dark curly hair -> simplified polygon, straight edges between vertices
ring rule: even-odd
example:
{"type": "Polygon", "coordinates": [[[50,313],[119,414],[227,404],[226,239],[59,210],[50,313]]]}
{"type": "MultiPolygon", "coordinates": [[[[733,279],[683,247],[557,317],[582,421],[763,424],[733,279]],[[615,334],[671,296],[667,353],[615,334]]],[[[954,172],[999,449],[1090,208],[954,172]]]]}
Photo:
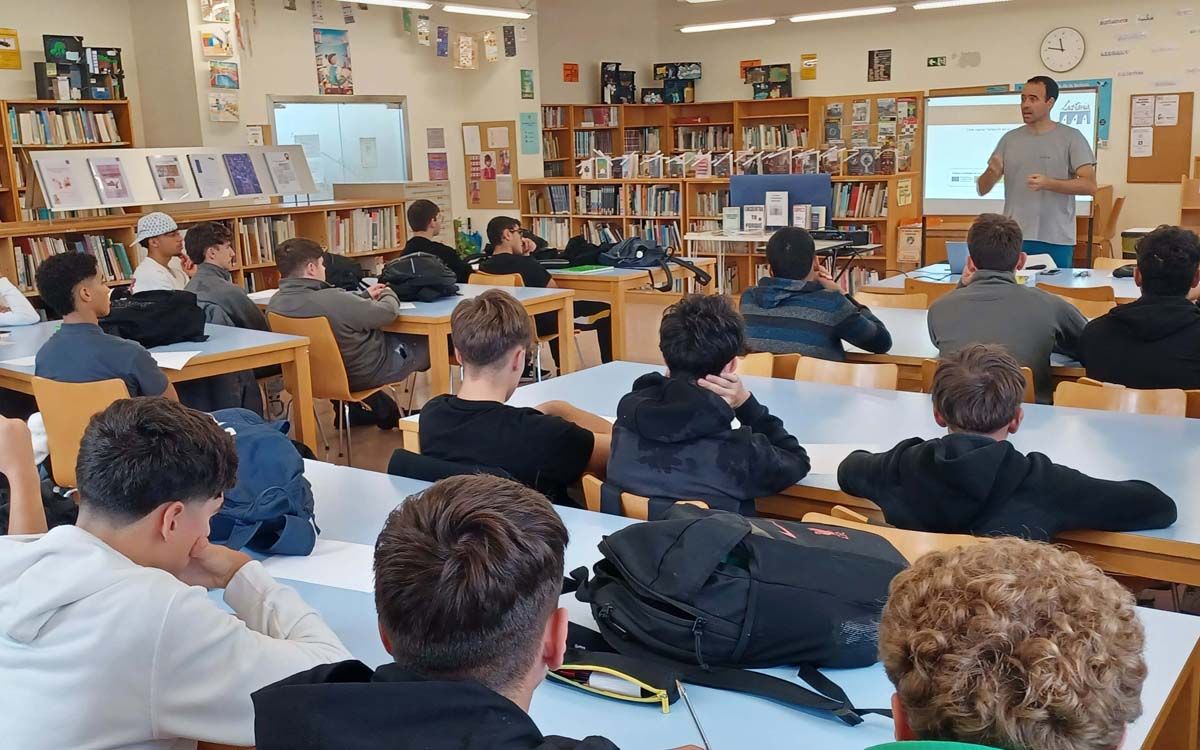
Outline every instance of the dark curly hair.
{"type": "Polygon", "coordinates": [[[98,275],[97,257],[84,253],[69,252],[51,256],[40,263],[34,275],[38,292],[45,304],[58,315],[65,316],[75,311],[74,292],[78,284],[98,275]]]}
{"type": "Polygon", "coordinates": [[[692,295],[686,296],[666,310],[660,323],[660,350],[672,376],[702,378],[707,375],[720,373],[724,366],[736,357],[747,352],[744,321],[725,295],[692,295]]]}
{"type": "Polygon", "coordinates": [[[1200,265],[1200,237],[1190,230],[1175,226],[1162,225],[1142,238],[1137,245],[1137,266],[1141,273],[1143,291],[1149,295],[1184,296],[1190,290],[1200,265]]]}

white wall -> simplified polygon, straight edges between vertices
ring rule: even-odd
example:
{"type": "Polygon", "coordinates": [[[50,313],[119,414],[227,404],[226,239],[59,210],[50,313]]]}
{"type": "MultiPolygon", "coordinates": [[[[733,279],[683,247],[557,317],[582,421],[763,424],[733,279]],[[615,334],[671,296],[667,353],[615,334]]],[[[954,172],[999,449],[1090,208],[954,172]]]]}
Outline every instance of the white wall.
{"type": "Polygon", "coordinates": [[[195,111],[197,92],[191,58],[186,53],[192,36],[187,4],[178,0],[128,0],[131,27],[139,56],[154,63],[140,70],[139,88],[130,93],[142,111],[145,140],[138,143],[146,147],[168,147],[194,145],[202,143],[201,122],[195,111]]]}
{"type": "Polygon", "coordinates": [[[541,0],[538,16],[540,63],[540,94],[545,102],[555,104],[583,104],[599,102],[599,63],[604,62],[621,62],[623,70],[635,70],[637,88],[654,87],[650,66],[657,61],[659,12],[653,0],[541,0]],[[579,83],[563,82],[562,65],[565,61],[580,64],[579,83]]]}

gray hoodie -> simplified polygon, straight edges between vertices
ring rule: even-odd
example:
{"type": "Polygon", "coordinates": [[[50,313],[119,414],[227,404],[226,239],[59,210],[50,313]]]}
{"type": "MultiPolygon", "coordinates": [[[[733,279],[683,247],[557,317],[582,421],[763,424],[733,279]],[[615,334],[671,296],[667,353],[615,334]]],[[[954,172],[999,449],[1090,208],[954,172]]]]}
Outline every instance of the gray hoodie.
{"type": "Polygon", "coordinates": [[[242,288],[232,283],[230,272],[218,266],[206,262],[198,265],[195,274],[184,289],[194,293],[203,307],[207,303],[218,306],[228,317],[236,327],[263,331],[269,330],[265,316],[242,288]]]}

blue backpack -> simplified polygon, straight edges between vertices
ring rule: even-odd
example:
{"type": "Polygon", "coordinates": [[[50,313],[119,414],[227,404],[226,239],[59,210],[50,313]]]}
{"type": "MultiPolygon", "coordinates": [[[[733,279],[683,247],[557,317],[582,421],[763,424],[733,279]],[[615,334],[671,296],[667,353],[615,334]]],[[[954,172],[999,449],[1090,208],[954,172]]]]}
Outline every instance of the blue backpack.
{"type": "Polygon", "coordinates": [[[226,493],[223,507],[210,522],[210,541],[235,549],[247,548],[263,554],[307,555],[312,552],[319,532],[314,516],[314,500],[311,486],[305,477],[303,459],[286,434],[290,425],[285,421],[271,423],[246,409],[224,409],[211,413],[218,424],[235,438],[239,466],[237,484],[226,493]]]}

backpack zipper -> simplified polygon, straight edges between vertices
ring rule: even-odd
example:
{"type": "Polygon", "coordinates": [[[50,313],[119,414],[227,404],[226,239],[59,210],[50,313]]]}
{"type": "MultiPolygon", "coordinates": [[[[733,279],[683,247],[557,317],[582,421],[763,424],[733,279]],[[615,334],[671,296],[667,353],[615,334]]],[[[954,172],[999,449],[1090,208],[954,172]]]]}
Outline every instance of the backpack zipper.
{"type": "Polygon", "coordinates": [[[708,672],[709,668],[704,660],[702,650],[702,638],[705,621],[703,617],[697,617],[692,628],[692,633],[694,637],[695,653],[697,664],[704,670],[708,672]]]}

